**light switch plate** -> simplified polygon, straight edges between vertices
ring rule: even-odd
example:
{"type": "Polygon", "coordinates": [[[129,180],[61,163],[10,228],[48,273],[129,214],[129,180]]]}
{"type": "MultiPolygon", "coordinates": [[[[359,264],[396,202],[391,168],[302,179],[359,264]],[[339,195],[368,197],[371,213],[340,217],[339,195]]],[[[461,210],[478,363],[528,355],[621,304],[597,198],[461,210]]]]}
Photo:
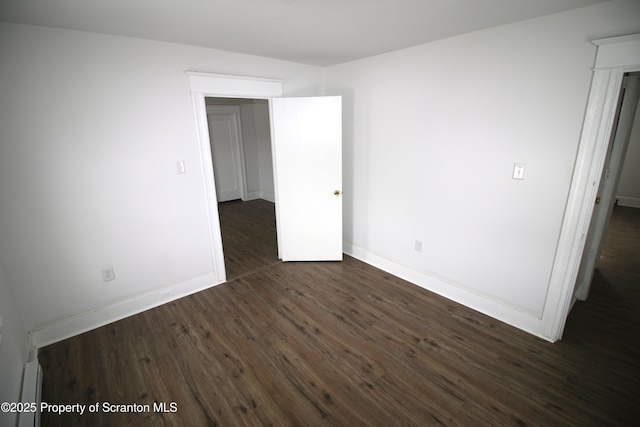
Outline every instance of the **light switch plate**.
{"type": "Polygon", "coordinates": [[[180,160],[176,162],[177,173],[180,174],[184,174],[186,173],[186,169],[185,162],[184,160],[180,160]]]}
{"type": "Polygon", "coordinates": [[[514,165],[513,174],[512,178],[515,179],[520,180],[524,180],[525,164],[515,163],[514,165]]]}

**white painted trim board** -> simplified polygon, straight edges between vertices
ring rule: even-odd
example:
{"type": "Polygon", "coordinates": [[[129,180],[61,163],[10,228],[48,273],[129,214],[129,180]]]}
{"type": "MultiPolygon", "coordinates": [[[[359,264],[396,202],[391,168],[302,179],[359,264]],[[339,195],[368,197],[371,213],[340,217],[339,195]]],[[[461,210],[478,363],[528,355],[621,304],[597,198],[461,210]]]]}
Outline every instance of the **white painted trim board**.
{"type": "Polygon", "coordinates": [[[384,257],[367,250],[345,242],[342,250],[348,255],[434,293],[510,325],[551,342],[549,338],[541,333],[542,322],[540,318],[484,296],[472,292],[454,284],[446,282],[445,279],[427,274],[408,267],[396,261],[384,257]]]}
{"type": "Polygon", "coordinates": [[[617,196],[618,205],[621,206],[636,208],[640,208],[640,198],[632,197],[617,196]]]}
{"type": "Polygon", "coordinates": [[[144,293],[122,301],[105,306],[97,310],[79,314],[49,325],[41,329],[30,332],[31,340],[36,347],[40,348],[80,334],[159,306],[220,284],[215,274],[211,273],[179,284],[167,286],[150,292],[144,293]]]}

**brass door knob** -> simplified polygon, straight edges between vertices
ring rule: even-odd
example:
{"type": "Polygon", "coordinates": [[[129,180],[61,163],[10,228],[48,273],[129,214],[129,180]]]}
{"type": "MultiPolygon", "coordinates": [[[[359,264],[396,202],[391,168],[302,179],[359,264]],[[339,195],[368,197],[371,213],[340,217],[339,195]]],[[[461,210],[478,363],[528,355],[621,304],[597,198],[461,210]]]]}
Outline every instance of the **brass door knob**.
{"type": "Polygon", "coordinates": [[[600,198],[601,200],[600,196],[597,196],[595,200],[595,204],[597,205],[600,204],[600,198]]]}
{"type": "Polygon", "coordinates": [[[340,190],[335,190],[334,193],[335,196],[339,196],[341,194],[340,190]]]}

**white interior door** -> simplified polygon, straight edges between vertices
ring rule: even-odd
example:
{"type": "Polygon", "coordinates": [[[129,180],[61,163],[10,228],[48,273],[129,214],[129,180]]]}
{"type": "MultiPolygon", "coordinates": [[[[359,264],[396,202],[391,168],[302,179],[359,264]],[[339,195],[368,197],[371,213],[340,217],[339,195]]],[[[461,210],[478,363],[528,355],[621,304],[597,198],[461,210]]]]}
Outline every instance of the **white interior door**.
{"type": "Polygon", "coordinates": [[[239,131],[239,123],[238,114],[232,113],[216,113],[207,115],[209,130],[216,191],[218,202],[240,199],[244,199],[244,178],[242,150],[239,131]]]}
{"type": "Polygon", "coordinates": [[[279,257],[284,261],[329,261],[342,260],[342,116],[341,97],[315,97],[311,98],[275,98],[271,100],[272,139],[279,257]]]}
{"type": "Polygon", "coordinates": [[[593,278],[602,250],[603,245],[615,202],[616,191],[622,170],[632,128],[636,109],[640,95],[640,75],[636,74],[625,77],[620,107],[617,122],[607,154],[589,229],[574,291],[574,297],[578,300],[587,300],[593,278]]]}

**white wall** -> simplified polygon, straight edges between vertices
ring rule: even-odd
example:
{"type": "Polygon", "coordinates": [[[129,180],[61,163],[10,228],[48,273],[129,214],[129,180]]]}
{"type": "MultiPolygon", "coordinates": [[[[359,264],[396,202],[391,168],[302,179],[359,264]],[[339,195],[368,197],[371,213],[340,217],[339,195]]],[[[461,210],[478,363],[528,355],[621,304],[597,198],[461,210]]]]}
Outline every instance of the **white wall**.
{"type": "Polygon", "coordinates": [[[637,107],[629,143],[622,170],[619,183],[617,189],[617,200],[620,205],[640,208],[640,108],[637,107]]]}
{"type": "Polygon", "coordinates": [[[26,329],[45,342],[90,328],[212,284],[217,276],[213,266],[203,182],[189,82],[184,70],[191,70],[284,79],[286,95],[314,95],[321,90],[321,72],[319,68],[195,47],[106,35],[1,23],[0,28],[0,142],[0,253],[7,280],[26,329]],[[103,284],[100,271],[102,265],[114,265],[116,280],[103,284]],[[187,174],[176,174],[176,160],[185,160],[187,174]]]}
{"type": "Polygon", "coordinates": [[[435,291],[526,330],[540,334],[541,320],[585,111],[596,49],[589,40],[640,31],[640,3],[631,1],[609,3],[480,31],[326,69],[326,94],[344,95],[345,151],[345,247],[348,252],[435,291]],[[514,163],[526,163],[524,181],[511,179],[514,163]],[[414,250],[415,240],[422,240],[422,253],[414,250]]]}
{"type": "MultiPolygon", "coordinates": [[[[6,281],[2,267],[0,264],[0,315],[3,319],[0,331],[0,402],[20,402],[21,386],[23,371],[27,356],[27,335],[21,320],[15,308],[15,302],[10,289],[6,281]]],[[[11,426],[16,424],[17,414],[0,411],[0,426],[11,426]]]]}

